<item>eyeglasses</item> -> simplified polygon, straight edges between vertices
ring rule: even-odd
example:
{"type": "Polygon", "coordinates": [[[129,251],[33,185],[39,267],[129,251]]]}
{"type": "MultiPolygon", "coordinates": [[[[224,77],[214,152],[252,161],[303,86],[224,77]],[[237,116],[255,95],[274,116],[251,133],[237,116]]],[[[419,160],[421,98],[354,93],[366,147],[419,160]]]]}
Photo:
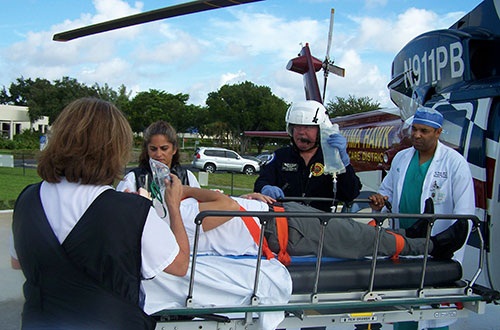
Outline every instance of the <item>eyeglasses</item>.
{"type": "Polygon", "coordinates": [[[292,125],[293,129],[301,130],[305,130],[309,131],[314,130],[318,128],[318,126],[314,125],[292,125]]]}

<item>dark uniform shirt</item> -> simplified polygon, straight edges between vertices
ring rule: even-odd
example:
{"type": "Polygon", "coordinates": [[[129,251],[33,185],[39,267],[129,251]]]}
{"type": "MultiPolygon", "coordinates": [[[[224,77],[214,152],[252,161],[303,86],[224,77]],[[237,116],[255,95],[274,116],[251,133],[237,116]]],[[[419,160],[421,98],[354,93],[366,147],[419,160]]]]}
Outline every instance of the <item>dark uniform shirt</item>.
{"type": "MultiPolygon", "coordinates": [[[[320,197],[333,198],[345,202],[350,202],[359,195],[361,187],[361,183],[352,166],[348,165],[346,168],[346,172],[337,176],[337,192],[335,197],[333,191],[333,179],[331,175],[324,174],[324,163],[322,150],[320,146],[307,165],[295,147],[290,146],[276,150],[271,161],[261,168],[260,174],[254,185],[254,191],[259,192],[266,185],[276,186],[282,189],[286,197],[320,197]]],[[[319,209],[330,212],[332,204],[331,202],[311,202],[310,205],[319,209]]]]}

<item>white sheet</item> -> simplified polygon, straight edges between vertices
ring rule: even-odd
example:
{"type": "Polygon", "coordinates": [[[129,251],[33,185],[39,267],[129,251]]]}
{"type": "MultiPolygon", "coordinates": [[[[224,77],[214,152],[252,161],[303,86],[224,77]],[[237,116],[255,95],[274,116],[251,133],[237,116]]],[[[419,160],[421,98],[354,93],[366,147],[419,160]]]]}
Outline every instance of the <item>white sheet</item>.
{"type": "MultiPolygon", "coordinates": [[[[197,261],[193,295],[193,302],[195,306],[249,305],[253,290],[256,258],[233,258],[218,256],[198,256],[197,261]]],[[[184,306],[188,291],[190,270],[185,277],[178,277],[164,273],[160,274],[151,280],[143,281],[143,288],[146,292],[145,309],[146,313],[151,314],[165,309],[184,306]]],[[[262,304],[284,304],[288,302],[292,291],[292,281],[287,269],[276,259],[262,261],[260,279],[257,294],[262,304]]],[[[284,318],[284,312],[264,312],[259,315],[259,325],[261,329],[266,330],[275,329],[284,318]]]]}

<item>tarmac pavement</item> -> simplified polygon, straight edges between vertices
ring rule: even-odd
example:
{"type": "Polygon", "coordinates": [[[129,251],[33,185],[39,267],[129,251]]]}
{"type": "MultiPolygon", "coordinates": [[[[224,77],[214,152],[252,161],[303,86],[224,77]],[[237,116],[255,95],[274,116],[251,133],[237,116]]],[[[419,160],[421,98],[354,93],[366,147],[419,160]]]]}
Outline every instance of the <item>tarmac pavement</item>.
{"type": "Polygon", "coordinates": [[[21,312],[24,299],[22,293],[22,286],[24,282],[24,278],[22,271],[12,269],[10,265],[9,240],[10,240],[12,211],[0,211],[0,329],[5,330],[16,330],[20,329],[21,312]]]}

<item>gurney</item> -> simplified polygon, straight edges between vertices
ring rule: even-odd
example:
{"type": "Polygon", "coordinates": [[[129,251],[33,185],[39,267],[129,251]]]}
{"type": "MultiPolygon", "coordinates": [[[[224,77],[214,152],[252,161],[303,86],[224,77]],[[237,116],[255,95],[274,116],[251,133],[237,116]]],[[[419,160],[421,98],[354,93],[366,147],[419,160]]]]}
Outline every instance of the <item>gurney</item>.
{"type": "Polygon", "coordinates": [[[374,244],[372,257],[362,260],[333,260],[322,257],[323,238],[318,247],[317,258],[295,258],[288,269],[293,282],[292,295],[286,304],[267,304],[260,301],[258,294],[264,230],[261,230],[259,252],[255,260],[255,268],[253,292],[246,304],[215,306],[198,306],[193,303],[193,291],[196,284],[197,240],[203,219],[210,216],[247,216],[258,217],[263,229],[274,216],[287,217],[298,216],[321,222],[326,227],[330,218],[341,218],[372,219],[375,214],[353,213],[296,212],[202,211],[195,219],[196,231],[189,287],[186,293],[184,307],[164,309],[152,315],[158,320],[157,329],[259,329],[258,316],[268,312],[283,312],[284,318],[277,328],[299,328],[319,326],[330,327],[352,325],[352,328],[381,323],[464,318],[473,313],[484,313],[486,304],[499,299],[499,292],[477,285],[476,281],[483,268],[484,243],[479,226],[481,221],[474,215],[463,216],[440,214],[403,214],[387,213],[375,219],[377,232],[381,231],[385,219],[410,217],[416,219],[428,219],[427,248],[429,243],[431,227],[436,219],[467,219],[472,221],[481,243],[476,272],[472,278],[463,280],[461,264],[453,260],[435,260],[428,256],[393,259],[377,257],[378,238],[374,244]]]}

